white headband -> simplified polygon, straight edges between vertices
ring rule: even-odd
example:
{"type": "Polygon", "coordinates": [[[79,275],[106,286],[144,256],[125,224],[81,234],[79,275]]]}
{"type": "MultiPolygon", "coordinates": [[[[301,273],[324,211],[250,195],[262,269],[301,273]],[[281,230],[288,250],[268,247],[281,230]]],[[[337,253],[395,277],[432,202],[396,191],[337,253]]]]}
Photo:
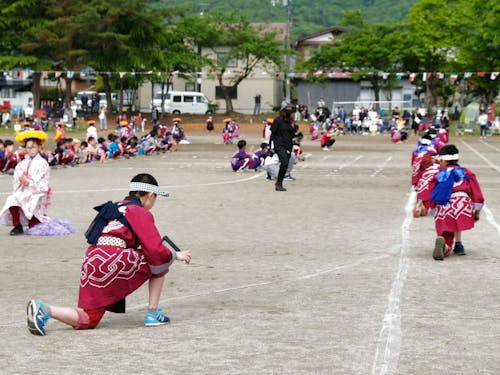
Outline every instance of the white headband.
{"type": "Polygon", "coordinates": [[[151,192],[161,196],[168,197],[169,193],[164,191],[160,191],[160,190],[158,186],[146,183],[138,182],[131,182],[130,185],[130,191],[151,192]]]}
{"type": "Polygon", "coordinates": [[[421,144],[425,145],[429,145],[433,142],[430,140],[425,138],[421,138],[420,141],[421,144]]]}
{"type": "Polygon", "coordinates": [[[440,155],[439,158],[441,160],[450,161],[455,160],[459,160],[459,155],[458,153],[456,154],[452,154],[440,155]]]}

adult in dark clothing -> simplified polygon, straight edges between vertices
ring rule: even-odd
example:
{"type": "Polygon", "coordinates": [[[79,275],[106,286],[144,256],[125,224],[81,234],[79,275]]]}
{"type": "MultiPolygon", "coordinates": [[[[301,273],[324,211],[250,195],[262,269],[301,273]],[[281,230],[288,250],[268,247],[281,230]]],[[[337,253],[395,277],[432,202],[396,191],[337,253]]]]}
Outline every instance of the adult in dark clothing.
{"type": "Polygon", "coordinates": [[[280,166],[275,187],[276,191],[286,191],[282,184],[287,170],[293,146],[293,139],[295,134],[291,118],[291,110],[287,105],[280,110],[280,114],[273,122],[271,129],[270,143],[274,149],[274,152],[279,156],[280,166]]]}

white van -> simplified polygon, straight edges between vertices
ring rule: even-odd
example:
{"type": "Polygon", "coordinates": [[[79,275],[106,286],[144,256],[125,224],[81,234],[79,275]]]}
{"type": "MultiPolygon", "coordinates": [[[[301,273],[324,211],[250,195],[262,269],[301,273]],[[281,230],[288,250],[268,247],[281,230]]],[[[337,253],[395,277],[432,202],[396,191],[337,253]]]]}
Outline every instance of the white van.
{"type": "MultiPolygon", "coordinates": [[[[187,113],[192,114],[205,114],[209,112],[208,106],[209,102],[208,98],[203,93],[191,91],[170,91],[164,95],[165,99],[164,103],[163,112],[175,114],[187,113]]],[[[161,91],[155,94],[152,104],[153,107],[161,108],[162,95],[161,91]]]]}

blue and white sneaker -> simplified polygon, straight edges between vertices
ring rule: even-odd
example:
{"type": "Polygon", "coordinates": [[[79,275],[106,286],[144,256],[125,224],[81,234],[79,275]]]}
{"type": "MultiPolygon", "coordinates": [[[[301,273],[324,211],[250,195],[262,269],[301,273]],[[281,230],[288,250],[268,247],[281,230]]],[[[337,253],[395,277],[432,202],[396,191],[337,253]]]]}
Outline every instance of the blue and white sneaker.
{"type": "Polygon", "coordinates": [[[162,313],[162,310],[158,308],[155,314],[150,313],[146,313],[145,318],[145,326],[155,326],[167,324],[170,322],[170,318],[162,313]]]}
{"type": "Polygon", "coordinates": [[[31,300],[27,306],[27,324],[29,332],[34,335],[45,336],[46,334],[46,325],[50,317],[49,312],[45,310],[44,305],[41,301],[37,300],[31,300]]]}

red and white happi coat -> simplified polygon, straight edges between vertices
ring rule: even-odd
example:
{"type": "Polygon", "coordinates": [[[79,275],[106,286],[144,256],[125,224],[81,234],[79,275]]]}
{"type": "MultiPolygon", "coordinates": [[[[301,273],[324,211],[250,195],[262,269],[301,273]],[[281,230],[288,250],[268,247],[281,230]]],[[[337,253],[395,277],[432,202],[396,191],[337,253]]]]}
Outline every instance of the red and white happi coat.
{"type": "MultiPolygon", "coordinates": [[[[463,169],[469,179],[462,179],[454,184],[450,201],[445,205],[435,205],[435,211],[434,216],[436,231],[440,237],[445,232],[458,232],[474,228],[474,211],[481,209],[484,203],[484,198],[479,184],[476,175],[468,169],[463,169]]],[[[429,184],[429,189],[433,190],[437,183],[436,174],[429,184]]],[[[455,168],[459,166],[449,166],[446,168],[455,168]]]]}
{"type": "Polygon", "coordinates": [[[31,158],[27,156],[21,161],[17,165],[14,171],[13,180],[13,193],[8,197],[4,206],[0,214],[0,224],[9,226],[12,225],[12,216],[9,210],[10,207],[17,206],[21,208],[20,217],[21,224],[24,226],[28,225],[28,221],[34,216],[41,222],[46,222],[50,220],[45,214],[47,209],[50,204],[50,198],[51,190],[49,184],[50,168],[46,160],[38,153],[35,157],[31,158]],[[21,186],[19,179],[22,175],[27,176],[30,182],[28,186],[21,186]]]}
{"type": "MultiPolygon", "coordinates": [[[[420,175],[420,177],[416,186],[417,200],[421,200],[423,202],[429,202],[431,198],[430,198],[432,191],[430,185],[431,181],[435,178],[440,168],[438,164],[432,162],[428,167],[424,169],[420,175]]],[[[426,208],[430,208],[429,207],[426,203],[426,208]]]]}
{"type": "Polygon", "coordinates": [[[94,309],[108,307],[122,300],[151,278],[165,275],[175,258],[174,251],[163,245],[163,240],[156,227],[153,216],[147,209],[137,205],[125,205],[120,208],[129,224],[131,229],[116,220],[110,221],[104,229],[96,245],[92,245],[87,249],[82,263],[78,307],[85,309],[94,309]]]}
{"type": "Polygon", "coordinates": [[[416,186],[420,178],[421,174],[421,169],[420,164],[421,166],[422,161],[427,155],[431,156],[436,154],[436,150],[430,146],[424,147],[426,146],[420,146],[418,149],[412,152],[411,161],[411,166],[412,170],[411,181],[412,186],[416,186]]]}

